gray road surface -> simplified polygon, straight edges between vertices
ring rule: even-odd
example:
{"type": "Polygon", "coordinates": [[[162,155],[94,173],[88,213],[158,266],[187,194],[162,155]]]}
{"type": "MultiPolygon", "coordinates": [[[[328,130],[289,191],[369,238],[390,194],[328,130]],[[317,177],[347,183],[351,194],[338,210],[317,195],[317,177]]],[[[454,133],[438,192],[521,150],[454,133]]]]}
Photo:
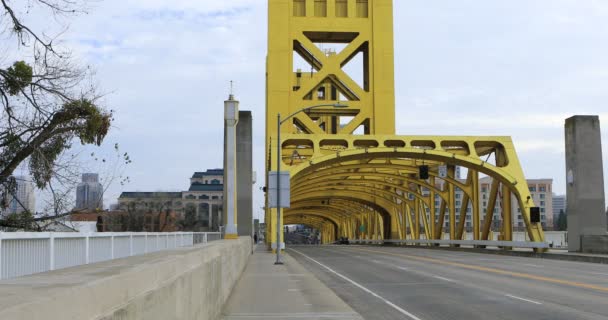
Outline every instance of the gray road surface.
{"type": "Polygon", "coordinates": [[[313,273],[366,319],[374,320],[389,319],[412,319],[416,320],[445,319],[565,319],[608,319],[608,265],[449,251],[395,247],[333,246],[291,246],[287,252],[313,273]]]}

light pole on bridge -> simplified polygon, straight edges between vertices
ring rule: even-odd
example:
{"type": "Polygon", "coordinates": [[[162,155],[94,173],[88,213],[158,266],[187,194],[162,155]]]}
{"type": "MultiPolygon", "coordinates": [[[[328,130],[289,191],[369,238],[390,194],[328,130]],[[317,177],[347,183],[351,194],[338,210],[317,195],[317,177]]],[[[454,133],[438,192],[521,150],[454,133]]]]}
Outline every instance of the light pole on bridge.
{"type": "Polygon", "coordinates": [[[281,151],[281,139],[280,134],[281,130],[281,125],[296,115],[302,112],[307,112],[313,109],[322,107],[345,108],[349,106],[338,102],[333,104],[321,104],[303,108],[291,114],[282,120],[280,112],[277,115],[277,161],[276,180],[276,184],[277,194],[276,199],[277,221],[276,225],[277,231],[276,238],[276,258],[275,265],[280,265],[284,263],[280,259],[281,244],[280,237],[281,231],[282,231],[280,219],[281,217],[281,195],[280,172],[282,158],[281,151]]]}

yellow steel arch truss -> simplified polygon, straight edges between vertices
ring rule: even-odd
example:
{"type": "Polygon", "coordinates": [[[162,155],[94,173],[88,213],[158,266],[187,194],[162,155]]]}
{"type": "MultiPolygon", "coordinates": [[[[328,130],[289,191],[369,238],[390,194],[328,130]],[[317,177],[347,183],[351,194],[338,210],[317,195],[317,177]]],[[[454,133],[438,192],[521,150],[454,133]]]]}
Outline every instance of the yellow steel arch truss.
{"type": "MultiPolygon", "coordinates": [[[[277,156],[282,160],[282,167],[291,172],[291,208],[284,210],[282,224],[308,224],[322,231],[324,244],[340,237],[363,239],[462,239],[467,231],[476,240],[489,240],[492,232],[499,232],[501,240],[513,240],[512,208],[517,208],[522,216],[529,241],[545,241],[541,224],[531,222],[530,211],[534,204],[510,137],[434,136],[395,136],[392,6],[392,0],[269,0],[269,36],[267,66],[266,162],[268,171],[276,169],[277,156]],[[480,179],[483,175],[490,178],[486,199],[480,199],[480,179]],[[276,115],[296,114],[277,129],[276,115]],[[321,104],[347,104],[349,108],[335,109],[330,107],[306,109],[321,104]],[[345,66],[355,63],[360,66],[359,73],[350,74],[345,66]],[[297,59],[307,62],[311,70],[296,69],[297,59]],[[277,130],[281,131],[281,153],[277,155],[277,130]],[[421,166],[428,167],[428,179],[419,176],[421,166]],[[466,172],[466,179],[456,176],[457,168],[466,172]]],[[[268,241],[276,242],[276,212],[268,208],[266,215],[268,241]]]]}

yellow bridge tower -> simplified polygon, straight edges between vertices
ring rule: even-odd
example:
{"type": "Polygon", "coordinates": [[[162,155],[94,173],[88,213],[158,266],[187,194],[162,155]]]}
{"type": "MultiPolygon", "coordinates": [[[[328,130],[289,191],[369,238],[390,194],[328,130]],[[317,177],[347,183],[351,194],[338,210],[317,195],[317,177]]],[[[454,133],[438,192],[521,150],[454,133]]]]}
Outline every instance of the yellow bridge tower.
{"type": "MultiPolygon", "coordinates": [[[[531,212],[534,204],[510,137],[434,136],[404,136],[395,134],[394,56],[393,41],[393,6],[391,0],[269,0],[269,18],[267,69],[266,146],[266,171],[276,170],[277,157],[281,158],[281,168],[291,173],[291,207],[283,212],[281,224],[305,224],[322,231],[322,242],[329,243],[340,237],[375,240],[390,239],[462,239],[467,231],[472,232],[474,240],[489,240],[493,231],[499,234],[499,240],[512,241],[512,208],[517,208],[522,216],[529,241],[544,242],[541,224],[531,212]],[[490,176],[486,199],[480,199],[480,176],[490,176]],[[286,116],[281,126],[280,154],[277,154],[277,114],[286,116]],[[348,65],[356,61],[360,68],[357,72],[358,82],[346,70],[348,65]],[[340,51],[323,50],[329,44],[340,47],[340,51]],[[296,61],[306,61],[307,69],[297,68],[296,61]],[[460,169],[467,175],[462,179],[455,174],[460,169]]],[[[266,209],[267,242],[276,242],[276,209],[266,209]]]]}

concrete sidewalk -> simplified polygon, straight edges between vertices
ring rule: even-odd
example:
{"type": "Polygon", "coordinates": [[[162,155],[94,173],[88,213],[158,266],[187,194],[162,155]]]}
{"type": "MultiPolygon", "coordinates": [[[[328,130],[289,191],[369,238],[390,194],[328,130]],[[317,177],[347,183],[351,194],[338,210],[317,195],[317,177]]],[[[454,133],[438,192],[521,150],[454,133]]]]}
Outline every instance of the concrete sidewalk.
{"type": "Polygon", "coordinates": [[[285,265],[274,265],[275,255],[267,251],[265,247],[260,244],[255,252],[250,258],[244,271],[232,292],[223,312],[225,320],[286,319],[300,319],[323,320],[337,319],[346,320],[362,320],[363,318],[337,296],[311,273],[287,254],[282,256],[285,265]]]}

